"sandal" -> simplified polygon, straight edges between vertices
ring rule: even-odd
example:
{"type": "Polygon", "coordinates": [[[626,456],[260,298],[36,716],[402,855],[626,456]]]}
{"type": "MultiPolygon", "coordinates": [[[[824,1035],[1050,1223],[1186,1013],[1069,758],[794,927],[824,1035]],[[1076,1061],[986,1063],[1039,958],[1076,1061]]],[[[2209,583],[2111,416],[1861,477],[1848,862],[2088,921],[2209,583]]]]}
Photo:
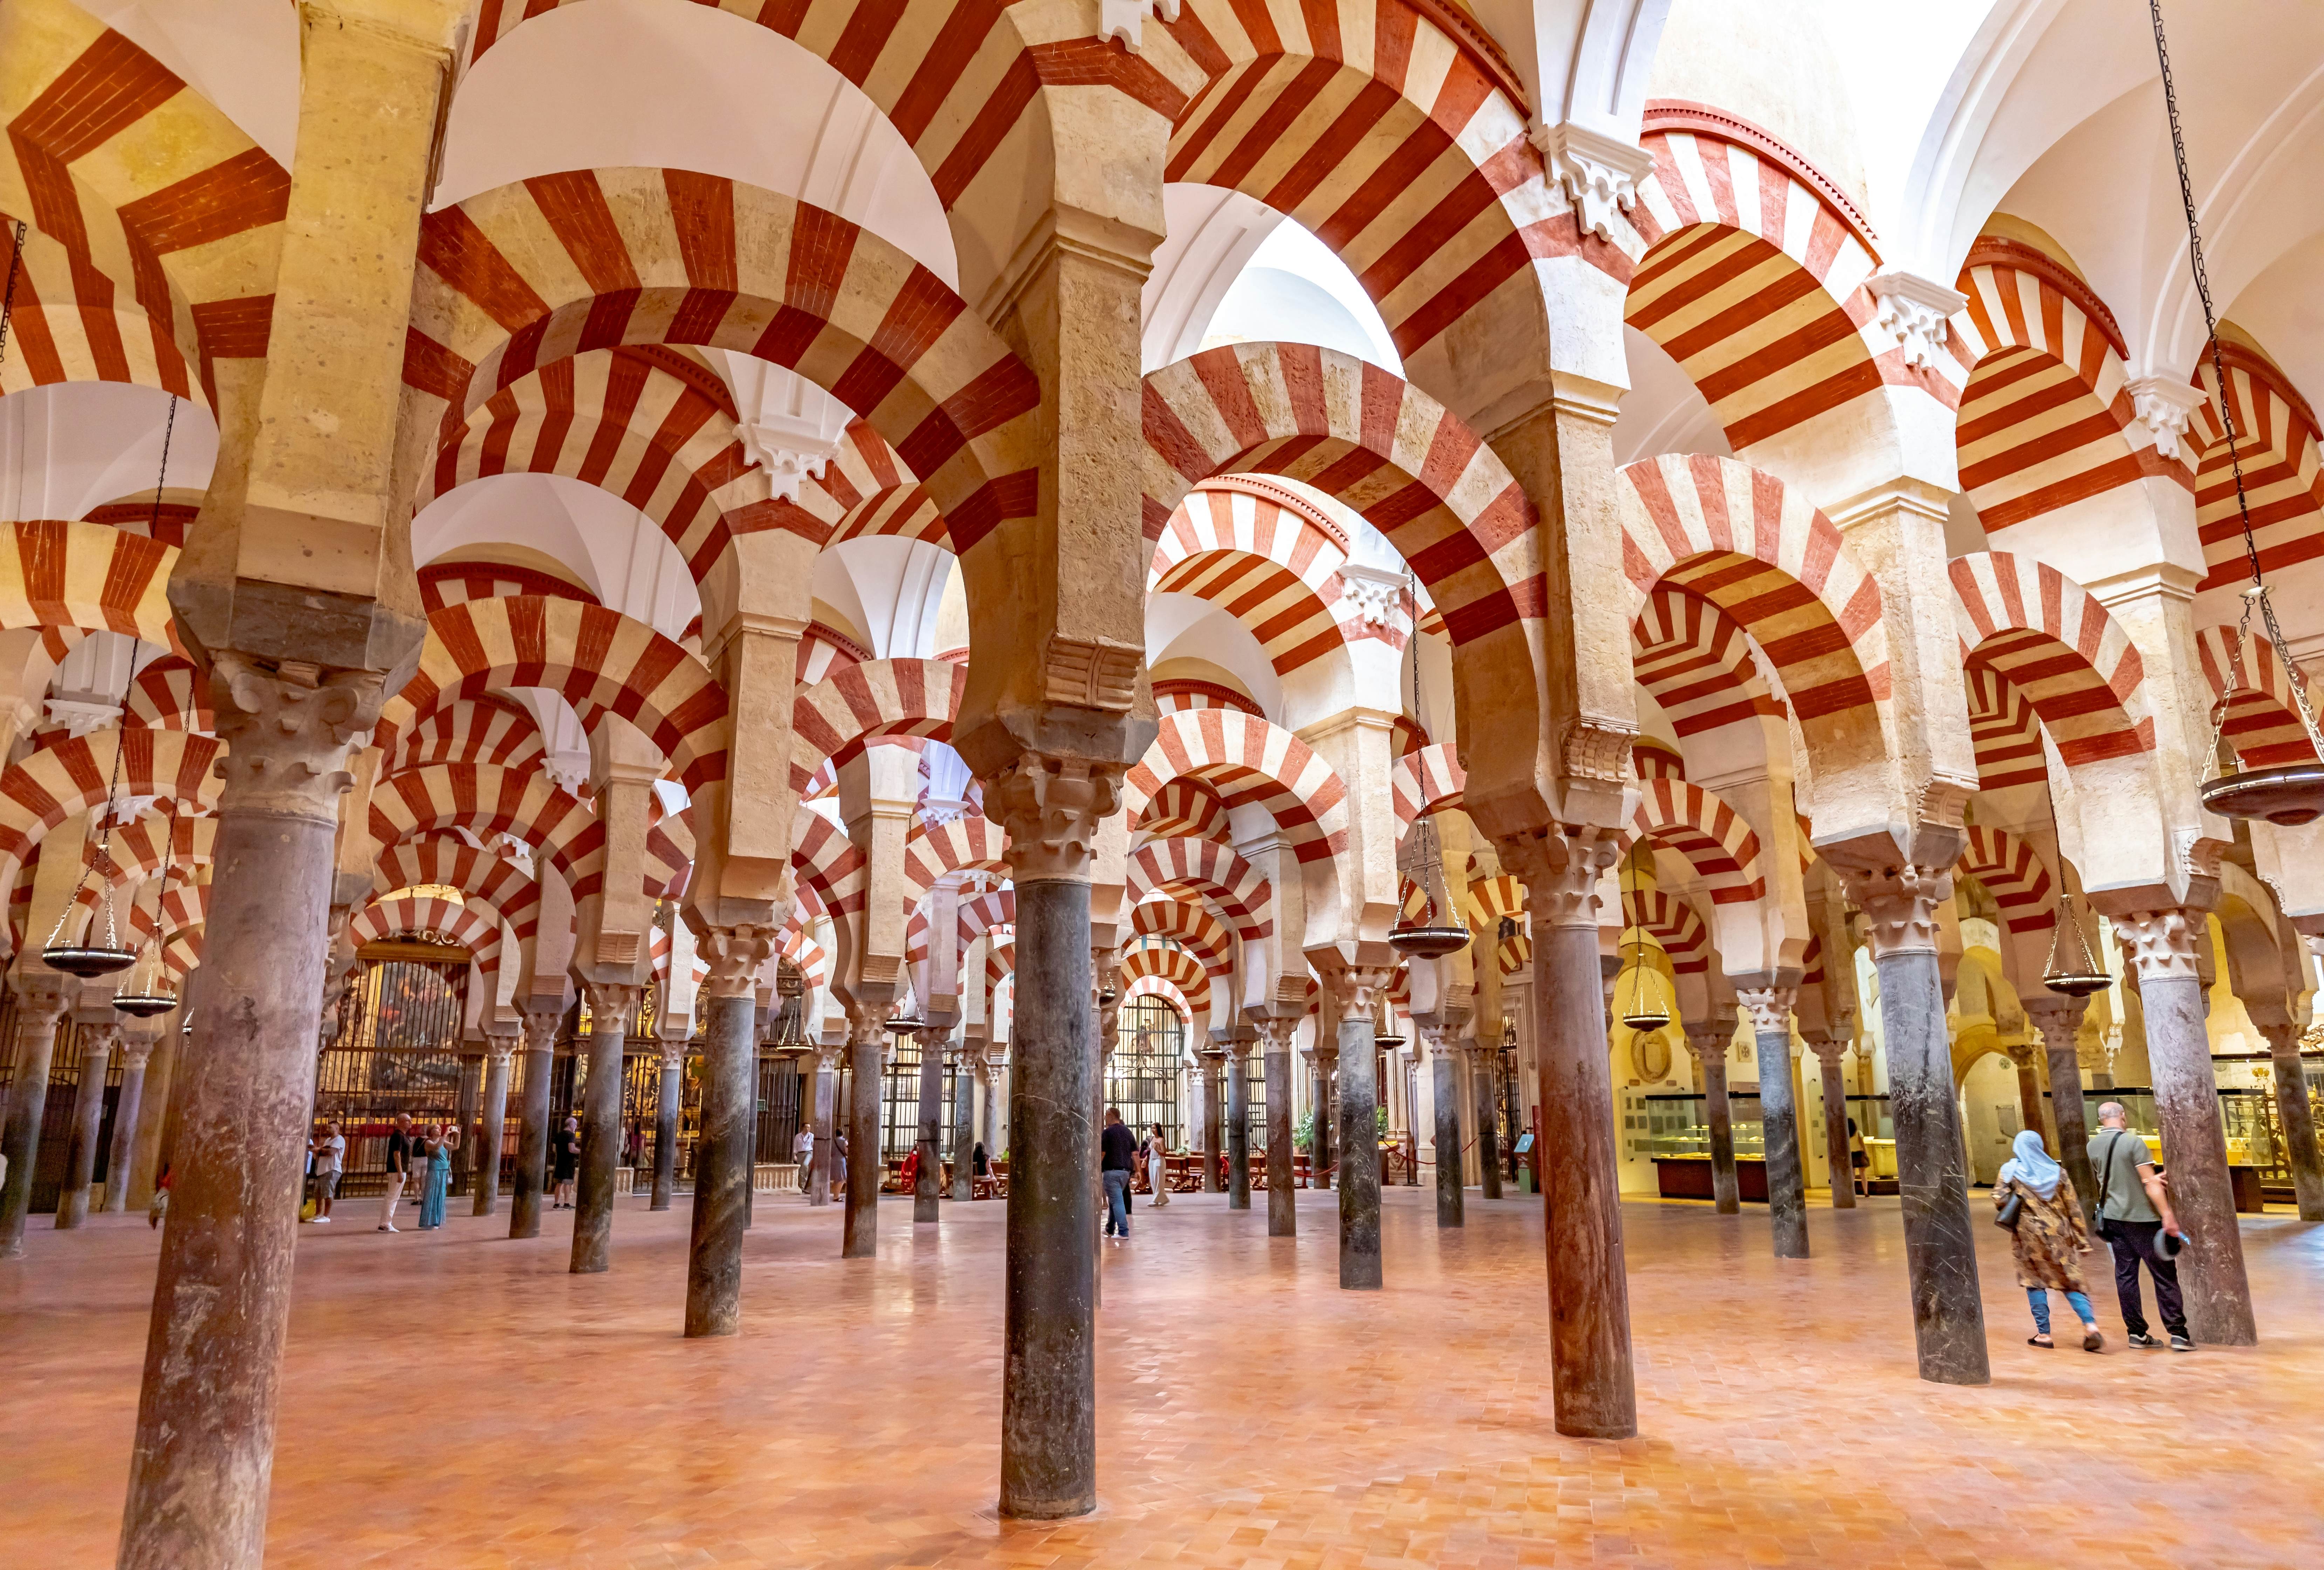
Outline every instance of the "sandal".
{"type": "Polygon", "coordinates": [[[2048,1334],[2039,1334],[2027,1338],[2027,1344],[2045,1349],[2053,1349],[2055,1344],[2054,1340],[2048,1334]]]}

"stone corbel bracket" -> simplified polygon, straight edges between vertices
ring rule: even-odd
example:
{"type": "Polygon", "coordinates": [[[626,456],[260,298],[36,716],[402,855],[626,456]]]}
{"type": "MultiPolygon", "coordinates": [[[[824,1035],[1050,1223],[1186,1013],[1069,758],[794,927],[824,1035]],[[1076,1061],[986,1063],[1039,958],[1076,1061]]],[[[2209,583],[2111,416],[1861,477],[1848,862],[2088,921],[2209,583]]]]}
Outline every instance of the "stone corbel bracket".
{"type": "Polygon", "coordinates": [[[1142,48],[1142,31],[1145,21],[1158,11],[1165,22],[1176,23],[1181,16],[1181,0],[1102,0],[1099,36],[1102,41],[1119,40],[1129,53],[1139,53],[1142,48]]]}
{"type": "Polygon", "coordinates": [[[1543,157],[1549,177],[1564,189],[1574,210],[1580,229],[1609,244],[1615,243],[1613,228],[1620,214],[1635,208],[1638,185],[1649,177],[1655,164],[1652,154],[1634,143],[1567,120],[1554,125],[1535,125],[1528,138],[1543,157]]]}
{"type": "Polygon", "coordinates": [[[1967,296],[1941,283],[1909,272],[1889,272],[1874,274],[1865,284],[1877,303],[1877,328],[1893,336],[1902,349],[1905,365],[1915,369],[1934,369],[1949,334],[1949,317],[1965,308],[1967,296]]]}

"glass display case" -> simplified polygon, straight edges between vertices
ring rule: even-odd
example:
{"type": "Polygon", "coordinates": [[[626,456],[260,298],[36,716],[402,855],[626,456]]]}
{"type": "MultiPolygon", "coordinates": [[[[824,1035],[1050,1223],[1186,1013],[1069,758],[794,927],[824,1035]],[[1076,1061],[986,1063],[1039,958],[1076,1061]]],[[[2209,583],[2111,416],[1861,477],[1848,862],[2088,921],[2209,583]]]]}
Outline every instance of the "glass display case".
{"type": "MultiPolygon", "coordinates": [[[[1649,1159],[1709,1158],[1711,1147],[1705,1096],[1697,1093],[1649,1094],[1644,1097],[1645,1129],[1637,1142],[1638,1153],[1649,1159]]],[[[1735,1093],[1729,1096],[1730,1120],[1737,1159],[1763,1159],[1765,1143],[1759,1096],[1751,1093],[1735,1093]]]]}
{"type": "Polygon", "coordinates": [[[2224,1089],[2218,1091],[2229,1165],[2273,1170],[2279,1164],[2272,1093],[2258,1088],[2224,1089]]]}

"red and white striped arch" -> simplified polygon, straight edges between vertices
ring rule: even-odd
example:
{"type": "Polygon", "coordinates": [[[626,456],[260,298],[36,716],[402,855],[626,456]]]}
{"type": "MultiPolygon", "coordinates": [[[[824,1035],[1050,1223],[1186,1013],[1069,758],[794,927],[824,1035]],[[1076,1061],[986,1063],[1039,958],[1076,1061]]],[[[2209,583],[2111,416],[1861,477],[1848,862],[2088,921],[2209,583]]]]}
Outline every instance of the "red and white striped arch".
{"type": "Polygon", "coordinates": [[[861,916],[868,889],[868,865],[863,856],[841,829],[818,812],[802,807],[795,820],[791,864],[798,882],[813,891],[824,912],[835,925],[861,916]]]}
{"type": "Polygon", "coordinates": [[[1683,780],[1686,776],[1684,759],[1676,748],[1653,736],[1642,735],[1632,742],[1631,762],[1633,773],[1641,780],[1661,779],[1683,780]]]}
{"type": "Polygon", "coordinates": [[[1707,928],[1692,906],[1683,899],[1657,889],[1626,890],[1622,895],[1626,922],[1647,934],[1668,955],[1674,974],[1706,974],[1709,968],[1712,950],[1707,928]]]}
{"type": "Polygon", "coordinates": [[[2028,841],[1997,827],[1971,824],[1958,866],[1979,880],[1994,896],[2006,928],[2015,936],[2052,931],[2057,923],[2052,878],[2043,858],[2028,841]]]}
{"type": "Polygon", "coordinates": [[[509,925],[521,943],[530,944],[537,935],[540,915],[540,883],[503,855],[466,844],[451,835],[432,835],[392,845],[383,850],[374,870],[374,891],[381,894],[420,885],[441,885],[458,890],[465,899],[485,909],[509,925]]]}
{"type": "Polygon", "coordinates": [[[873,659],[871,651],[840,632],[821,622],[811,623],[799,642],[794,681],[800,688],[810,688],[839,671],[873,659]]]}
{"type": "Polygon", "coordinates": [[[357,947],[406,935],[433,934],[454,946],[467,948],[477,965],[489,973],[498,966],[502,938],[500,925],[480,910],[431,895],[417,895],[409,891],[375,897],[358,911],[350,925],[349,937],[357,947]]]}
{"type": "Polygon", "coordinates": [[[1662,707],[1678,738],[1700,734],[1753,718],[1784,719],[1786,711],[1760,670],[1742,626],[1711,600],[1666,581],[1655,584],[1632,627],[1633,670],[1638,682],[1662,707]]]}
{"type": "Polygon", "coordinates": [[[2213,701],[2209,716],[2217,723],[2218,703],[2229,704],[2222,732],[2246,769],[2311,761],[2317,754],[2301,719],[2294,683],[2303,678],[2285,669],[2267,638],[2240,633],[2236,627],[2221,624],[2201,630],[2197,636],[2197,654],[2213,701]]]}
{"type": "Polygon", "coordinates": [[[1391,784],[1399,839],[1416,818],[1461,806],[1465,777],[1453,747],[1446,743],[1431,743],[1400,754],[1391,771],[1391,784]]]}
{"type": "Polygon", "coordinates": [[[980,815],[966,815],[939,825],[916,817],[904,845],[907,905],[917,905],[944,875],[964,870],[1006,871],[1007,834],[998,825],[980,815]]]}
{"type": "Polygon", "coordinates": [[[144,385],[208,403],[208,392],[189,374],[185,353],[171,336],[166,319],[157,322],[131,293],[124,293],[106,273],[76,260],[56,238],[36,228],[28,231],[21,258],[15,250],[15,211],[0,212],[0,276],[15,268],[7,353],[0,361],[0,396],[36,386],[97,382],[144,385]]]}
{"type": "Polygon", "coordinates": [[[1183,593],[1213,603],[1245,626],[1259,640],[1277,675],[1286,677],[1343,646],[1354,631],[1343,623],[1343,598],[1337,569],[1347,559],[1344,547],[1287,502],[1234,483],[1212,481],[1190,493],[1171,515],[1157,542],[1148,574],[1148,593],[1183,593]]]}
{"type": "MultiPolygon", "coordinates": [[[[2324,460],[2319,460],[2318,420],[2307,402],[2273,364],[2240,345],[2222,344],[2219,350],[2227,371],[2226,402],[2234,418],[2245,491],[2263,570],[2271,574],[2324,554],[2324,460]]],[[[2250,578],[2232,465],[2220,409],[2221,393],[2207,356],[2199,370],[2198,383],[2208,396],[2188,432],[2200,453],[2195,479],[2198,523],[2208,573],[2198,588],[2241,587],[2250,578]]]]}
{"type": "Polygon", "coordinates": [[[1193,954],[1213,978],[1231,987],[1236,948],[1233,934],[1200,901],[1158,894],[1132,907],[1132,931],[1139,936],[1167,939],[1181,945],[1193,954]]]}
{"type": "Polygon", "coordinates": [[[435,762],[476,762],[516,769],[539,766],[546,756],[546,741],[529,710],[510,700],[487,694],[438,705],[401,729],[383,771],[391,773],[435,762]]]}
{"type": "MultiPolygon", "coordinates": [[[[792,925],[783,935],[779,953],[799,969],[809,991],[820,991],[829,985],[832,973],[831,957],[803,928],[792,925]]],[[[702,965],[699,975],[707,976],[707,965],[702,965]]]]}
{"type": "Polygon", "coordinates": [[[1683,128],[1648,131],[1641,143],[1655,161],[1652,176],[1638,182],[1638,202],[1612,230],[1617,243],[1634,261],[1624,320],[1655,341],[1687,372],[1738,451],[1877,393],[1886,379],[1916,383],[1894,339],[1873,327],[1878,309],[1864,284],[1879,265],[1867,227],[1835,204],[1836,189],[1788,151],[1735,125],[1722,136],[1715,115],[1681,115],[1683,128]]]}
{"type": "Polygon", "coordinates": [[[827,547],[861,537],[894,536],[951,549],[950,532],[932,497],[892,446],[864,420],[852,421],[822,476],[801,485],[801,504],[828,523],[827,547]]]}
{"type": "Polygon", "coordinates": [[[1203,780],[1181,777],[1168,781],[1155,792],[1143,816],[1134,821],[1133,831],[1161,841],[1189,838],[1230,846],[1231,829],[1227,808],[1220,791],[1203,780]]]}
{"type": "Polygon", "coordinates": [[[124,796],[152,798],[152,810],[163,810],[173,801],[188,812],[214,805],[219,786],[212,769],[222,749],[217,738],[186,732],[131,727],[107,729],[41,748],[0,773],[0,882],[12,882],[15,867],[24,862],[51,827],[106,802],[112,795],[116,752],[119,759],[118,788],[124,796]]]}
{"type": "Polygon", "coordinates": [[[1143,506],[1148,533],[1157,540],[1192,486],[1219,475],[1248,471],[1280,474],[1310,485],[1351,508],[1385,534],[1426,586],[1456,650],[1504,633],[1520,642],[1519,623],[1543,616],[1546,601],[1531,503],[1511,473],[1478,435],[1437,401],[1392,374],[1335,350],[1298,344],[1247,343],[1205,351],[1148,374],[1144,383],[1144,428],[1148,447],[1143,506]]]}
{"type": "Polygon", "coordinates": [[[1620,471],[1625,574],[1642,598],[1665,582],[1711,601],[1739,623],[1767,657],[1796,716],[1813,736],[1821,720],[1885,716],[1889,690],[1888,658],[1878,585],[1846,549],[1839,531],[1821,512],[1775,477],[1735,459],[1704,455],[1666,455],[1629,464],[1620,471]]]}
{"type": "Polygon", "coordinates": [[[1129,858],[1126,887],[1133,905],[1156,894],[1189,890],[1213,901],[1243,940],[1257,940],[1272,934],[1271,889],[1265,876],[1231,848],[1197,836],[1152,840],[1136,849],[1129,858]]]}
{"type": "Polygon", "coordinates": [[[109,851],[100,851],[91,860],[89,878],[75,891],[74,904],[92,910],[110,893],[116,896],[126,885],[159,876],[167,868],[179,878],[200,878],[199,869],[214,864],[217,819],[178,817],[173,836],[168,817],[149,815],[113,829],[109,851]]]}
{"type": "Polygon", "coordinates": [[[423,604],[429,614],[474,600],[532,596],[568,599],[595,605],[603,603],[597,596],[572,580],[538,568],[499,561],[462,560],[454,562],[434,561],[417,569],[423,604]]]}
{"type": "Polygon", "coordinates": [[[1980,790],[1991,790],[2041,781],[2046,777],[2046,757],[2042,743],[2039,716],[2026,695],[1990,664],[1978,663],[1963,667],[1971,742],[1978,771],[1980,790]]]}
{"type": "Polygon", "coordinates": [[[1142,829],[1145,808],[1165,785],[1180,778],[1196,778],[1213,785],[1226,808],[1255,803],[1269,810],[1301,864],[1328,860],[1346,846],[1348,831],[1345,786],[1330,765],[1296,736],[1266,721],[1230,710],[1184,711],[1163,718],[1156,742],[1127,775],[1123,795],[1132,829],[1142,829]]]}
{"type": "Polygon", "coordinates": [[[1714,905],[1748,902],[1761,898],[1767,889],[1759,838],[1745,819],[1720,797],[1683,780],[1659,779],[1642,782],[1639,804],[1631,819],[1630,832],[1663,845],[1684,857],[1702,879],[1714,905]]]}
{"type": "Polygon", "coordinates": [[[186,657],[165,654],[141,666],[132,685],[129,706],[129,724],[142,727],[214,733],[215,718],[209,701],[209,685],[207,678],[186,657]]]}
{"type": "Polygon", "coordinates": [[[183,655],[166,596],[166,584],[179,552],[161,541],[92,522],[44,520],[14,522],[0,538],[0,629],[50,627],[110,632],[130,635],[183,655]]]}
{"type": "Polygon", "coordinates": [[[1502,873],[1471,882],[1469,889],[1470,925],[1478,929],[1490,928],[1504,918],[1526,919],[1526,899],[1524,885],[1513,875],[1502,873]]]}
{"type": "Polygon", "coordinates": [[[689,791],[724,778],[727,694],[701,661],[645,623],[604,607],[559,598],[521,596],[463,603],[432,614],[418,670],[409,684],[384,706],[378,728],[379,743],[393,752],[404,730],[438,704],[473,697],[493,687],[544,687],[558,690],[591,725],[593,705],[633,725],[670,759],[675,772],[689,791]]]}
{"type": "Polygon", "coordinates": [[[2022,692],[2047,728],[2067,767],[2150,752],[2154,744],[2153,721],[2143,686],[2143,662],[2137,650],[2095,597],[2051,566],[2008,553],[1980,552],[1953,559],[1949,567],[1963,665],[1988,667],[2022,692]]]}
{"type": "Polygon", "coordinates": [[[795,371],[858,412],[893,446],[946,516],[955,549],[965,554],[1006,524],[1030,522],[1038,499],[1039,385],[1033,374],[948,286],[883,240],[823,209],[715,176],[652,169],[618,169],[552,174],[481,194],[424,219],[404,381],[422,397],[417,418],[460,422],[494,392],[573,353],[636,343],[700,344],[746,353],[795,371]]]}
{"type": "Polygon", "coordinates": [[[1228,708],[1256,716],[1263,714],[1259,706],[1245,694],[1220,683],[1186,678],[1176,678],[1155,681],[1152,685],[1157,713],[1166,714],[1201,708],[1228,708]]]}
{"type": "Polygon", "coordinates": [[[1175,984],[1162,975],[1148,974],[1140,975],[1130,981],[1122,994],[1123,1003],[1148,996],[1159,997],[1185,1020],[1192,1023],[1194,1019],[1194,1006],[1175,984]]]}
{"type": "Polygon", "coordinates": [[[387,776],[375,784],[369,801],[369,823],[374,843],[383,849],[402,841],[452,829],[465,829],[483,842],[505,832],[548,855],[577,900],[603,891],[604,854],[604,832],[588,805],[551,783],[542,771],[466,763],[436,763],[387,776]]]}
{"type": "Polygon", "coordinates": [[[871,742],[885,737],[948,738],[967,684],[966,668],[945,660],[892,659],[869,661],[842,669],[796,697],[793,714],[794,740],[790,768],[792,788],[804,795],[825,763],[844,764],[871,742]]]}
{"type": "MultiPolygon", "coordinates": [[[[1124,999],[1147,994],[1137,990],[1141,980],[1160,983],[1176,991],[1190,1012],[1190,1023],[1199,1026],[1209,1018],[1213,1006],[1211,975],[1201,961],[1189,951],[1169,943],[1129,946],[1116,971],[1123,988],[1124,999]]],[[[1160,988],[1148,986],[1148,993],[1160,988]]]]}

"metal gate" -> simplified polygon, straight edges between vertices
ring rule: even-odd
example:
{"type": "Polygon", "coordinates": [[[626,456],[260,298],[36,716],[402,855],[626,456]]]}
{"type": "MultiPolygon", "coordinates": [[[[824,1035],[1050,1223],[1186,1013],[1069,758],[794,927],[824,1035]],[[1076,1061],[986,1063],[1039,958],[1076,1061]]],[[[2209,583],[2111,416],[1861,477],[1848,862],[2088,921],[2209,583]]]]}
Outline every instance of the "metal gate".
{"type": "Polygon", "coordinates": [[[348,1142],[340,1194],[378,1193],[383,1187],[387,1142],[398,1114],[409,1114],[418,1127],[457,1122],[469,961],[465,952],[412,943],[368,946],[358,957],[362,971],[350,984],[339,1037],[319,1057],[314,1117],[338,1122],[348,1142]]]}

